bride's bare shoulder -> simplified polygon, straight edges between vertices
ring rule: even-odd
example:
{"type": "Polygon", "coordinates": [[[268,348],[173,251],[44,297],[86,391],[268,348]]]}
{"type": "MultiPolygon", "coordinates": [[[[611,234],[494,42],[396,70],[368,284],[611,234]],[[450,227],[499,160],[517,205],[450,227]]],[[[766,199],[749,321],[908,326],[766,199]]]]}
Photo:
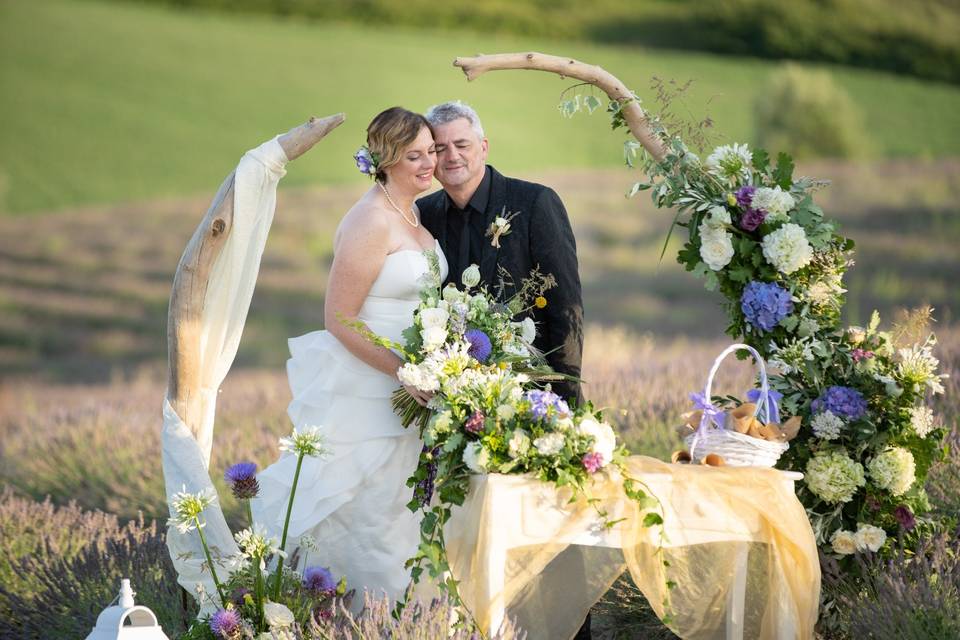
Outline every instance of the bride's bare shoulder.
{"type": "Polygon", "coordinates": [[[335,237],[335,245],[339,247],[345,242],[352,244],[359,242],[365,245],[382,243],[386,244],[389,236],[390,226],[389,212],[384,209],[376,200],[365,195],[348,210],[339,223],[335,237]]]}

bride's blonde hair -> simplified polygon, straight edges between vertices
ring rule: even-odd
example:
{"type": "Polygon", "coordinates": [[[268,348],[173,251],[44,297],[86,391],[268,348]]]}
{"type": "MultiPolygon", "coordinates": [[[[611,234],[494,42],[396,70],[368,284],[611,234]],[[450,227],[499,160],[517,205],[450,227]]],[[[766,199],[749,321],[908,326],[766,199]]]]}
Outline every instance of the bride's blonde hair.
{"type": "Polygon", "coordinates": [[[381,112],[373,119],[367,129],[367,146],[377,159],[376,172],[375,176],[377,181],[385,184],[387,177],[384,170],[398,163],[405,148],[416,139],[423,127],[429,128],[429,123],[422,115],[397,106],[381,112]]]}

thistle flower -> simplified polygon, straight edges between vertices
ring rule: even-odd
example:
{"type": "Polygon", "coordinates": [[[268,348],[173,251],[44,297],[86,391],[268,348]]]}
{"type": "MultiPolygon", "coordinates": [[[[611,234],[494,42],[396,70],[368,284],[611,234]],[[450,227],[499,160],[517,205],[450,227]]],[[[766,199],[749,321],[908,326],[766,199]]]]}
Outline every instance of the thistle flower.
{"type": "Polygon", "coordinates": [[[212,615],[209,622],[210,628],[213,634],[225,640],[232,640],[240,637],[241,629],[241,618],[238,612],[232,609],[220,609],[212,615]]]}
{"type": "Polygon", "coordinates": [[[257,496],[259,492],[259,486],[256,476],[256,464],[252,462],[240,462],[231,466],[225,471],[224,478],[229,484],[233,494],[238,500],[248,500],[257,496]]]}
{"type": "Polygon", "coordinates": [[[317,426],[306,426],[299,430],[294,430],[290,436],[279,439],[279,447],[280,451],[292,452],[300,456],[307,456],[320,457],[329,452],[323,445],[324,438],[321,432],[321,427],[317,426]]]}
{"type": "Polygon", "coordinates": [[[205,523],[199,520],[199,515],[208,507],[216,501],[216,494],[210,487],[195,494],[187,493],[185,485],[182,491],[174,495],[171,502],[173,515],[168,521],[168,526],[175,526],[182,535],[194,529],[204,527],[205,523]]]}
{"type": "Polygon", "coordinates": [[[328,568],[313,566],[305,569],[302,583],[304,588],[315,595],[325,597],[330,595],[336,591],[336,583],[331,572],[328,568]]]}
{"type": "Polygon", "coordinates": [[[468,352],[473,358],[484,364],[490,356],[492,351],[492,344],[488,335],[483,331],[479,329],[470,329],[464,334],[464,338],[471,344],[468,352]]]}

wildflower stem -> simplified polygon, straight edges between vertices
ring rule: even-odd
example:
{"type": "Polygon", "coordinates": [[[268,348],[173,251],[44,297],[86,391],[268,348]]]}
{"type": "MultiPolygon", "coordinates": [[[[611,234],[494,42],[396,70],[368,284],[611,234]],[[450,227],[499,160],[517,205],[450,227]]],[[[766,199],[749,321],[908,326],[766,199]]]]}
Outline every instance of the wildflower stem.
{"type": "Polygon", "coordinates": [[[197,530],[211,573],[214,583],[221,600],[221,607],[225,607],[226,599],[222,585],[217,575],[215,568],[205,537],[199,517],[194,517],[197,525],[197,530]]]}
{"type": "Polygon", "coordinates": [[[278,559],[276,577],[274,583],[273,596],[275,602],[279,600],[282,582],[283,564],[283,554],[285,547],[295,494],[304,456],[301,452],[298,458],[292,485],[280,543],[280,552],[278,559]]]}

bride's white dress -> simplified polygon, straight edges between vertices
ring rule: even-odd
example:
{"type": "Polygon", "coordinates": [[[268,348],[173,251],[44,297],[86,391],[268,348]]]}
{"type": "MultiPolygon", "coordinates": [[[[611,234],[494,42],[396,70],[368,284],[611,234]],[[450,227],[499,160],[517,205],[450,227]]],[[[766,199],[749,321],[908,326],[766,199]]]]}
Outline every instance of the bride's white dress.
{"type": "MultiPolygon", "coordinates": [[[[406,506],[413,494],[406,481],[416,467],[422,443],[415,428],[405,429],[392,409],[390,395],[399,387],[394,378],[378,371],[356,358],[329,331],[316,331],[288,340],[291,356],[286,365],[293,398],[287,411],[296,429],[319,424],[331,454],[322,459],[306,458],[303,462],[289,526],[287,552],[299,545],[300,536],[310,535],[318,542],[319,552],[310,552],[306,563],[329,567],[336,577],[346,576],[349,587],[387,593],[394,600],[402,596],[409,582],[409,572],[403,566],[419,544],[419,520],[406,506]]],[[[402,331],[411,325],[423,277],[430,272],[427,256],[419,250],[403,250],[389,254],[358,315],[373,332],[402,342],[402,331]]],[[[279,540],[296,466],[296,456],[287,453],[258,475],[261,493],[252,503],[254,519],[279,540]]],[[[447,262],[436,243],[442,278],[446,278],[447,262]]]]}

